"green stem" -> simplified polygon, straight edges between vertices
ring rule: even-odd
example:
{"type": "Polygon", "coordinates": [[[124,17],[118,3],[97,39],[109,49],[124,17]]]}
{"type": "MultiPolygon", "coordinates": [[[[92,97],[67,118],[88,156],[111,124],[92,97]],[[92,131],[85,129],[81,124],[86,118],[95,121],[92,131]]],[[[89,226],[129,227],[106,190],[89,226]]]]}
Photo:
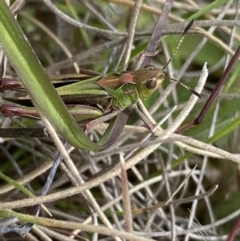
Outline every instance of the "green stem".
{"type": "Polygon", "coordinates": [[[44,71],[39,61],[34,53],[17,23],[4,1],[0,1],[0,41],[7,57],[18,74],[29,93],[34,104],[38,109],[39,111],[43,112],[63,137],[72,145],[78,148],[90,150],[100,148],[97,144],[89,140],[79,128],[77,124],[71,116],[44,71]]]}

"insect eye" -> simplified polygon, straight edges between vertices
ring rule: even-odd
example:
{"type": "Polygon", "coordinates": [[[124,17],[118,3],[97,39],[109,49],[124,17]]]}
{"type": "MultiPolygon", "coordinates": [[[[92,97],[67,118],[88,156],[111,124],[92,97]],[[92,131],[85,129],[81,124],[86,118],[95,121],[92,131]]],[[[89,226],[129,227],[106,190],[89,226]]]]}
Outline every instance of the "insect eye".
{"type": "Polygon", "coordinates": [[[146,82],[146,86],[148,90],[149,89],[150,90],[155,88],[156,86],[156,78],[150,78],[152,79],[148,79],[146,82]]]}
{"type": "Polygon", "coordinates": [[[156,68],[152,65],[147,65],[143,68],[150,70],[152,70],[156,68]]]}

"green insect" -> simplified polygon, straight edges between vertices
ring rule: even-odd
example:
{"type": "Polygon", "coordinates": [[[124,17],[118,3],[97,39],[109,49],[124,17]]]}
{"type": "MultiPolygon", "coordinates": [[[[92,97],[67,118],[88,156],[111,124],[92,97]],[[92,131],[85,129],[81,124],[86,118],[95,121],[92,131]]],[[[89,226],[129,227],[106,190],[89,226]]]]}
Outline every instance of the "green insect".
{"type": "MultiPolygon", "coordinates": [[[[83,80],[78,79],[78,75],[65,75],[53,77],[53,82],[57,85],[59,83],[64,85],[60,87],[56,87],[57,92],[64,102],[71,114],[78,123],[86,123],[101,118],[106,119],[118,114],[127,108],[132,106],[140,99],[144,100],[153,94],[158,88],[165,78],[163,71],[154,67],[149,65],[144,68],[134,71],[129,71],[118,74],[111,74],[104,76],[87,77],[83,80]]],[[[27,97],[9,100],[21,105],[17,106],[12,104],[3,104],[1,107],[1,111],[5,116],[10,117],[18,116],[30,118],[40,118],[37,109],[31,106],[32,104],[28,95],[27,97]]],[[[23,83],[17,80],[4,78],[6,79],[2,79],[2,85],[3,89],[9,89],[22,91],[25,90],[23,83]]],[[[114,128],[118,129],[119,134],[126,122],[120,120],[119,124],[115,124],[114,128]]],[[[105,148],[112,144],[116,138],[114,140],[108,141],[100,148],[105,148]]],[[[72,139],[68,139],[69,143],[79,148],[83,148],[73,142],[72,139]]],[[[61,122],[56,125],[58,130],[61,129],[61,122]]],[[[50,100],[47,98],[46,102],[50,100]]]]}

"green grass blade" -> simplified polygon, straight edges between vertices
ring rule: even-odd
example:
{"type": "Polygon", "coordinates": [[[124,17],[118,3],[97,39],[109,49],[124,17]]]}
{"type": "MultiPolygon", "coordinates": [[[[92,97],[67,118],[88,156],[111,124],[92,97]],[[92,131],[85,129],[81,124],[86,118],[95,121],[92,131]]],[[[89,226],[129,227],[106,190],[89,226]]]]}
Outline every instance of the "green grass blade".
{"type": "Polygon", "coordinates": [[[60,133],[69,143],[78,148],[90,150],[99,148],[98,145],[90,141],[78,127],[76,123],[71,116],[45,73],[41,65],[30,47],[30,46],[4,1],[0,1],[0,41],[7,57],[23,82],[31,97],[35,106],[39,108],[47,117],[60,133]]]}
{"type": "Polygon", "coordinates": [[[207,13],[211,10],[220,6],[228,2],[228,0],[216,0],[214,1],[202,8],[197,12],[189,17],[186,21],[189,21],[193,19],[196,19],[203,15],[207,13]]]}

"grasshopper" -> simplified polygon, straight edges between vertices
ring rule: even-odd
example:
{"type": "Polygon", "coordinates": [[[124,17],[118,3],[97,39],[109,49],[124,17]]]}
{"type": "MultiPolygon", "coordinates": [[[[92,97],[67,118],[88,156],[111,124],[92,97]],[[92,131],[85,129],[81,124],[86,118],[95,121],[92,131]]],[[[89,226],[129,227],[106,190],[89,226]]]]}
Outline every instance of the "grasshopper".
{"type": "MultiPolygon", "coordinates": [[[[144,68],[133,71],[124,72],[119,74],[112,74],[104,76],[99,76],[79,81],[76,74],[72,79],[71,75],[65,76],[58,76],[58,79],[67,80],[71,83],[57,88],[56,89],[59,95],[68,107],[75,106],[69,111],[77,114],[78,109],[81,114],[81,109],[75,108],[79,106],[83,108],[83,114],[89,107],[89,112],[85,115],[80,117],[83,121],[86,120],[94,119],[115,110],[122,110],[133,105],[140,99],[144,100],[153,94],[158,88],[165,78],[163,71],[150,65],[144,68]],[[93,112],[95,108],[96,112],[93,112]]],[[[9,117],[16,116],[35,117],[39,117],[37,111],[33,108],[26,108],[22,107],[10,109],[6,109],[4,103],[1,108],[3,114],[9,117]]],[[[24,87],[21,82],[15,79],[9,79],[5,78],[1,81],[3,89],[14,90],[19,90],[23,91],[24,87]]],[[[29,96],[15,100],[10,100],[17,103],[27,103],[27,100],[31,100],[29,96]]]]}
{"type": "MultiPolygon", "coordinates": [[[[165,79],[164,71],[151,65],[149,65],[135,71],[128,71],[121,73],[116,73],[103,76],[94,76],[96,77],[77,75],[78,74],[51,76],[51,79],[55,85],[64,85],[56,88],[58,94],[62,99],[73,117],[80,124],[84,124],[85,129],[90,129],[90,127],[102,121],[105,121],[117,115],[120,115],[123,111],[137,103],[139,99],[143,100],[151,96],[159,87],[165,79]]],[[[7,100],[20,105],[8,104],[2,104],[0,111],[5,117],[14,117],[16,116],[29,118],[40,119],[38,112],[33,106],[29,96],[27,96],[14,99],[4,98],[7,100]]],[[[3,78],[1,81],[2,88],[6,90],[11,90],[26,91],[21,81],[20,80],[7,78],[3,78]]],[[[120,119],[120,123],[116,124],[113,122],[115,130],[112,134],[112,137],[100,148],[106,148],[113,144],[121,132],[128,118],[124,119],[120,119]]],[[[179,83],[196,95],[200,95],[194,91],[181,83],[179,83]]],[[[151,129],[151,127],[143,116],[140,116],[148,127],[151,129]]],[[[34,135],[40,130],[31,129],[30,133],[34,135]]],[[[22,133],[26,136],[30,136],[23,128],[22,133]]],[[[19,129],[17,134],[20,134],[19,129]]]]}
{"type": "MultiPolygon", "coordinates": [[[[90,76],[85,76],[85,80],[81,79],[81,75],[72,75],[52,76],[53,83],[58,83],[62,81],[64,85],[56,88],[57,91],[66,105],[71,114],[79,124],[103,119],[104,120],[118,114],[127,108],[133,106],[140,99],[144,100],[153,94],[158,88],[165,78],[165,76],[162,70],[149,65],[135,71],[128,71],[121,73],[116,73],[103,76],[97,76],[90,78],[90,76]]],[[[29,96],[17,98],[19,99],[5,99],[21,105],[5,104],[1,106],[0,111],[7,117],[12,117],[16,116],[39,119],[40,118],[36,109],[32,105],[29,96]]],[[[1,82],[3,89],[25,91],[23,84],[19,80],[15,79],[3,78],[1,82]]],[[[119,128],[121,131],[125,124],[124,122],[114,128],[119,128]]],[[[103,147],[105,148],[112,144],[113,140],[109,142],[103,147]]]]}

